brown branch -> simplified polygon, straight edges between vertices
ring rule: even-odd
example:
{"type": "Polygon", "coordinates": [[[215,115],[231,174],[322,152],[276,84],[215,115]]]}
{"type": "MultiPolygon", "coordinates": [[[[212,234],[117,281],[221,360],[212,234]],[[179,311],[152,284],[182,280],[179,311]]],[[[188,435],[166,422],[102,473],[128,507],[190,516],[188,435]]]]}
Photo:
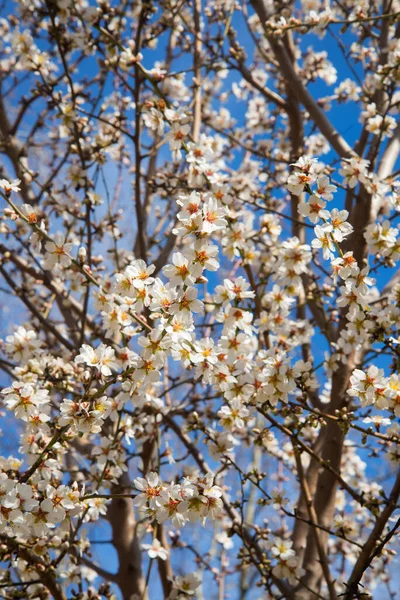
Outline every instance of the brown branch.
{"type": "MultiPolygon", "coordinates": [[[[392,173],[400,153],[400,124],[398,124],[381,157],[377,173],[379,180],[383,180],[389,178],[392,173]]],[[[383,207],[383,201],[377,194],[372,202],[371,213],[371,221],[374,221],[383,207]]]]}
{"type": "Polygon", "coordinates": [[[168,555],[167,560],[163,560],[160,558],[158,558],[158,568],[165,599],[168,598],[172,590],[173,572],[172,566],[169,554],[169,546],[166,535],[165,530],[162,524],[157,525],[156,537],[160,542],[163,548],[167,549],[168,555]]]}
{"type": "Polygon", "coordinates": [[[99,576],[108,581],[115,583],[117,583],[117,578],[116,574],[111,573],[105,569],[93,562],[85,556],[79,557],[80,562],[96,572],[99,576]]]}
{"type": "Polygon", "coordinates": [[[16,552],[19,556],[29,564],[34,564],[41,582],[47,589],[51,593],[54,600],[68,600],[61,586],[57,581],[55,572],[50,568],[48,564],[44,561],[35,553],[31,552],[29,548],[21,546],[19,544],[16,540],[2,534],[1,538],[3,542],[9,548],[16,552]]]}
{"type": "Polygon", "coordinates": [[[0,272],[9,286],[25,305],[32,314],[33,316],[37,318],[45,330],[49,331],[59,342],[69,350],[73,351],[74,345],[69,340],[65,338],[51,322],[42,315],[40,311],[27,296],[22,289],[17,286],[11,277],[4,268],[0,264],[0,272]]]}
{"type": "Polygon", "coordinates": [[[176,241],[176,236],[173,232],[174,227],[173,226],[167,237],[167,239],[164,245],[160,251],[159,255],[153,263],[155,267],[154,276],[158,273],[166,263],[175,245],[176,241]]]}
{"type": "Polygon", "coordinates": [[[294,95],[305,107],[308,111],[311,118],[322,133],[338,154],[342,158],[354,156],[355,154],[351,147],[333,126],[304,85],[301,79],[297,73],[288,53],[282,41],[272,35],[266,26],[266,22],[270,16],[264,0],[251,0],[252,5],[259,18],[267,39],[279,64],[282,74],[294,95]]]}
{"type": "Polygon", "coordinates": [[[301,489],[306,500],[307,509],[311,523],[311,530],[314,537],[318,552],[320,561],[324,576],[328,589],[330,600],[336,600],[336,594],[334,584],[330,572],[328,560],[325,551],[324,547],[320,538],[320,533],[318,529],[318,520],[313,503],[312,495],[305,476],[300,454],[295,444],[293,444],[294,452],[301,489]]]}
{"type": "MultiPolygon", "coordinates": [[[[356,501],[362,506],[366,505],[362,495],[359,494],[341,477],[339,469],[332,465],[338,462],[331,463],[329,459],[325,459],[322,455],[317,454],[315,449],[319,450],[321,448],[319,438],[317,438],[314,450],[312,449],[295,435],[290,429],[285,426],[280,424],[271,414],[266,412],[262,407],[257,407],[257,410],[262,414],[278,429],[284,433],[307,453],[316,460],[319,465],[333,477],[349,494],[356,501]]],[[[337,423],[330,420],[324,429],[326,431],[330,424],[334,424],[339,431],[341,431],[337,423]]],[[[333,441],[331,437],[330,441],[333,441]]]]}
{"type": "MultiPolygon", "coordinates": [[[[221,498],[225,510],[235,527],[235,531],[242,539],[249,551],[253,549],[259,560],[263,562],[263,552],[259,547],[249,529],[240,525],[242,520],[240,515],[232,505],[227,495],[223,493],[221,498]]],[[[189,437],[175,421],[168,414],[164,414],[163,418],[167,425],[171,428],[188,450],[204,474],[213,474],[212,470],[205,461],[201,453],[192,442],[189,437]]],[[[285,598],[292,600],[296,600],[292,589],[288,584],[276,577],[271,572],[271,577],[273,581],[285,598]]]]}
{"type": "MultiPolygon", "coordinates": [[[[302,565],[306,548],[307,538],[309,531],[309,525],[307,517],[307,500],[302,490],[300,490],[299,497],[296,504],[295,512],[297,517],[293,527],[292,536],[293,547],[299,560],[299,565],[302,565]]],[[[309,465],[305,475],[305,479],[307,486],[312,498],[314,497],[321,465],[319,461],[315,457],[311,456],[309,465]]],[[[319,437],[312,451],[318,456],[322,446],[322,441],[319,437]]]]}
{"type": "MultiPolygon", "coordinates": [[[[4,257],[3,261],[9,260],[23,273],[25,273],[31,277],[38,283],[42,284],[54,294],[59,309],[64,318],[66,323],[69,328],[72,339],[77,347],[79,341],[76,334],[78,330],[76,317],[74,317],[74,313],[80,319],[82,319],[83,309],[81,303],[74,298],[64,287],[59,281],[52,279],[46,271],[41,272],[30,265],[15,251],[8,249],[4,244],[0,244],[0,252],[4,257]]],[[[102,333],[88,314],[86,320],[86,325],[100,337],[102,337],[102,333]]]]}
{"type": "Polygon", "coordinates": [[[37,470],[42,464],[46,458],[51,449],[59,442],[65,432],[69,429],[69,425],[67,425],[56,431],[56,432],[42,452],[40,453],[38,457],[28,470],[21,476],[20,480],[21,484],[27,482],[30,478],[37,470]]]}
{"type": "Polygon", "coordinates": [[[285,100],[278,94],[272,90],[258,83],[253,77],[250,70],[248,69],[242,61],[239,61],[237,67],[236,67],[243,77],[252,87],[258,91],[269,101],[273,103],[281,109],[286,110],[287,106],[285,100]]]}
{"type": "Polygon", "coordinates": [[[117,497],[113,498],[107,510],[107,517],[112,529],[112,542],[117,552],[119,563],[118,571],[116,575],[116,581],[122,593],[124,600],[129,600],[133,595],[137,594],[139,598],[144,598],[145,590],[145,581],[142,573],[141,554],[140,544],[137,535],[137,523],[135,517],[133,504],[130,498],[118,496],[119,492],[128,494],[131,489],[126,476],[122,476],[120,483],[112,492],[116,491],[117,497]]]}
{"type": "Polygon", "coordinates": [[[36,203],[36,198],[34,193],[30,184],[26,183],[25,175],[29,170],[27,159],[27,147],[16,137],[15,133],[11,133],[12,129],[8,117],[2,94],[0,92],[0,140],[5,153],[9,158],[13,166],[17,178],[21,180],[20,187],[21,191],[21,195],[25,203],[33,205],[36,203]]]}
{"type": "Polygon", "coordinates": [[[301,275],[302,282],[305,289],[305,301],[312,315],[322,334],[324,334],[328,342],[332,343],[335,339],[336,335],[334,326],[327,319],[325,312],[314,296],[313,292],[310,288],[310,277],[305,273],[301,275]]]}
{"type": "Polygon", "coordinates": [[[194,44],[193,64],[194,68],[193,91],[193,126],[192,135],[195,142],[199,141],[201,122],[202,109],[201,88],[201,54],[202,50],[201,27],[200,18],[202,10],[201,0],[193,0],[193,16],[195,37],[194,44]]]}
{"type": "Polygon", "coordinates": [[[379,516],[359,556],[347,583],[348,590],[343,600],[350,600],[358,596],[358,586],[365,571],[371,563],[374,557],[374,552],[377,543],[390,517],[396,508],[398,500],[400,496],[400,468],[398,473],[387,503],[386,507],[379,516]]]}
{"type": "MultiPolygon", "coordinates": [[[[141,138],[141,109],[140,104],[141,86],[143,79],[143,75],[138,63],[136,62],[134,66],[135,80],[134,94],[135,110],[135,126],[134,137],[135,159],[135,170],[134,199],[136,216],[137,234],[133,252],[146,262],[147,252],[147,242],[145,228],[145,220],[141,198],[141,167],[142,159],[140,146],[141,138]]],[[[142,32],[148,8],[146,4],[143,4],[138,19],[135,43],[135,52],[140,52],[142,32]]]]}

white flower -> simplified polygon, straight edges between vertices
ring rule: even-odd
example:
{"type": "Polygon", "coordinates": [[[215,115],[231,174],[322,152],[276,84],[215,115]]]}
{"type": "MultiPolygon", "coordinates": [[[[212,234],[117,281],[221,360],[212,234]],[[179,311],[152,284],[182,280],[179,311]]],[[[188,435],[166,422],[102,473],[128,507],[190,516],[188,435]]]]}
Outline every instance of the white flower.
{"type": "Polygon", "coordinates": [[[334,257],[335,246],[332,237],[332,226],[329,224],[325,224],[322,226],[316,226],[314,231],[317,239],[312,240],[311,244],[313,248],[321,248],[323,252],[324,259],[328,260],[334,257]]]}
{"type": "MultiPolygon", "coordinates": [[[[389,387],[391,392],[389,397],[390,401],[390,407],[393,411],[396,417],[400,418],[400,379],[398,374],[392,374],[389,380],[389,387]]],[[[377,406],[379,407],[380,402],[378,400],[377,406]]],[[[386,405],[381,408],[386,408],[389,407],[385,404],[386,405]]]]}
{"type": "Polygon", "coordinates": [[[390,419],[383,417],[379,415],[374,415],[374,416],[363,418],[363,423],[369,424],[373,424],[379,432],[380,427],[383,426],[387,426],[391,425],[392,421],[390,419]]]}
{"type": "Polygon", "coordinates": [[[245,425],[245,419],[250,415],[249,411],[246,407],[242,406],[240,400],[236,399],[230,402],[230,406],[226,405],[221,407],[217,414],[220,419],[219,424],[231,430],[242,429],[245,425]]]}
{"type": "Polygon", "coordinates": [[[177,216],[180,221],[184,222],[191,219],[194,215],[199,214],[201,209],[202,203],[202,199],[201,195],[197,192],[193,191],[189,196],[179,196],[177,200],[177,204],[183,208],[180,211],[177,216]]]}
{"type": "Polygon", "coordinates": [[[187,256],[195,263],[199,263],[202,267],[204,269],[211,271],[217,271],[219,267],[219,263],[215,258],[218,254],[218,247],[214,245],[208,243],[200,239],[195,242],[193,250],[188,248],[187,256]]]}
{"type": "Polygon", "coordinates": [[[397,124],[395,119],[389,115],[385,115],[385,117],[380,116],[382,115],[377,114],[367,120],[366,129],[375,135],[379,135],[383,139],[386,137],[391,137],[393,134],[393,130],[396,128],[397,124]]]}
{"type": "Polygon", "coordinates": [[[182,124],[175,122],[171,124],[171,128],[167,135],[167,140],[169,140],[170,148],[172,152],[174,160],[180,160],[182,155],[181,154],[181,149],[190,132],[190,126],[187,124],[182,124]]]}
{"type": "Polygon", "coordinates": [[[288,181],[287,187],[290,192],[294,195],[300,195],[304,190],[306,185],[308,186],[315,181],[315,175],[299,172],[295,172],[289,176],[288,181]]]}
{"type": "Polygon", "coordinates": [[[157,133],[157,135],[162,135],[164,131],[165,121],[163,114],[158,110],[154,107],[152,107],[144,112],[143,113],[143,120],[146,126],[157,133]]]}
{"type": "Polygon", "coordinates": [[[343,257],[338,257],[334,259],[331,263],[334,275],[338,274],[341,278],[345,280],[350,277],[355,277],[359,272],[359,268],[356,260],[353,255],[351,251],[344,254],[343,257]]]}
{"type": "Polygon", "coordinates": [[[104,344],[101,344],[95,349],[88,345],[84,344],[81,348],[80,354],[76,356],[75,361],[77,363],[84,363],[89,366],[94,367],[104,376],[111,376],[112,372],[111,369],[115,369],[119,366],[116,358],[114,349],[104,344]]]}
{"type": "MultiPolygon", "coordinates": [[[[30,241],[33,252],[40,253],[42,247],[42,243],[44,239],[44,235],[43,236],[41,232],[43,232],[43,234],[47,233],[44,220],[43,222],[42,220],[39,227],[39,231],[35,230],[33,231],[31,236],[30,237],[30,241]]],[[[27,206],[29,205],[25,205],[23,206],[27,206]]]]}
{"type": "Polygon", "coordinates": [[[20,190],[19,184],[21,183],[21,180],[17,179],[10,182],[8,180],[4,179],[0,179],[0,188],[4,189],[4,191],[6,195],[10,195],[12,191],[17,192],[21,191],[20,190]]]}
{"type": "Polygon", "coordinates": [[[152,544],[142,544],[143,549],[148,551],[148,555],[150,559],[160,558],[162,560],[167,560],[168,556],[168,552],[161,544],[157,538],[153,539],[152,544]]]}
{"type": "Polygon", "coordinates": [[[190,596],[194,595],[196,589],[200,586],[201,580],[199,576],[194,573],[192,573],[182,576],[177,576],[173,581],[173,586],[172,584],[173,589],[179,591],[184,592],[185,595],[190,595],[190,596]]]}
{"type": "Polygon", "coordinates": [[[37,223],[37,216],[35,212],[35,210],[31,205],[27,204],[23,204],[21,208],[21,212],[23,213],[30,223],[37,223]]]}
{"type": "Polygon", "coordinates": [[[340,242],[352,232],[353,228],[350,223],[346,222],[349,214],[348,211],[344,210],[333,209],[330,213],[327,211],[321,211],[320,216],[326,219],[329,219],[329,223],[332,228],[332,236],[335,241],[340,242]]]}
{"type": "Polygon", "coordinates": [[[66,518],[67,512],[74,511],[73,515],[80,511],[79,505],[77,508],[78,497],[75,493],[75,503],[71,498],[71,489],[64,485],[62,485],[55,489],[52,485],[48,485],[45,491],[46,497],[40,504],[41,510],[47,513],[47,519],[50,523],[55,524],[59,523],[66,518]]]}
{"type": "Polygon", "coordinates": [[[384,256],[390,256],[392,249],[396,245],[398,229],[392,227],[390,220],[386,220],[381,223],[372,223],[368,225],[364,233],[364,236],[369,246],[369,249],[372,254],[380,254],[384,256]]]}
{"type": "Polygon", "coordinates": [[[135,63],[139,63],[143,60],[143,56],[141,52],[135,54],[132,48],[128,47],[122,51],[119,57],[119,61],[120,67],[124,70],[129,71],[135,63]]]}
{"type": "Polygon", "coordinates": [[[16,482],[8,477],[6,473],[0,473],[0,505],[5,508],[9,509],[18,507],[17,491],[16,486],[16,482]]]}
{"type": "Polygon", "coordinates": [[[296,554],[292,548],[293,543],[289,540],[284,540],[278,537],[273,539],[273,543],[271,548],[271,552],[272,556],[280,559],[281,560],[286,560],[289,558],[294,556],[296,554]]]}
{"type": "Polygon", "coordinates": [[[299,169],[305,173],[308,173],[313,172],[315,166],[318,161],[318,159],[309,157],[310,156],[301,156],[295,163],[291,163],[290,166],[298,167],[299,169]]]}
{"type": "Polygon", "coordinates": [[[68,255],[74,245],[71,243],[65,243],[65,239],[63,234],[59,233],[54,236],[54,241],[46,241],[45,246],[46,254],[43,263],[44,267],[49,270],[54,268],[58,264],[63,267],[67,267],[71,265],[73,259],[68,255]]]}
{"type": "Polygon", "coordinates": [[[184,498],[191,497],[194,493],[194,488],[189,491],[186,487],[184,491],[182,486],[171,483],[168,487],[162,490],[157,501],[156,518],[159,523],[163,523],[169,518],[176,527],[181,527],[185,525],[187,518],[179,512],[179,508],[184,499],[184,498]]]}
{"type": "Polygon", "coordinates": [[[297,237],[286,239],[282,244],[281,260],[285,269],[294,271],[298,275],[307,271],[307,265],[310,261],[312,257],[310,246],[301,243],[297,237]]]}
{"type": "Polygon", "coordinates": [[[362,300],[359,289],[357,287],[355,282],[351,279],[347,279],[344,286],[341,286],[340,289],[341,296],[337,299],[337,305],[341,307],[357,304],[362,304],[362,300]]]}
{"type": "Polygon", "coordinates": [[[142,355],[143,359],[150,359],[152,356],[157,354],[158,357],[164,359],[166,358],[166,354],[170,347],[171,341],[168,335],[165,335],[165,330],[161,327],[153,329],[147,336],[140,336],[138,340],[139,345],[144,349],[142,355]]]}
{"type": "Polygon", "coordinates": [[[331,184],[329,178],[324,175],[317,177],[317,188],[313,193],[324,200],[328,201],[333,199],[333,193],[335,193],[337,189],[336,185],[331,184]]]}
{"type": "Polygon", "coordinates": [[[210,198],[204,203],[202,211],[203,220],[202,229],[202,233],[209,235],[214,232],[223,229],[227,226],[227,221],[223,218],[226,214],[226,209],[219,205],[217,200],[214,198],[210,198]]]}
{"type": "Polygon", "coordinates": [[[379,369],[375,365],[371,365],[366,372],[359,369],[354,370],[350,378],[350,384],[351,386],[347,393],[351,396],[359,397],[363,407],[376,402],[387,403],[391,397],[395,395],[394,389],[389,387],[388,380],[384,377],[384,373],[383,369],[379,369]]]}
{"type": "Polygon", "coordinates": [[[321,211],[325,208],[326,204],[322,199],[315,195],[311,195],[307,202],[300,202],[298,206],[298,212],[303,216],[309,218],[312,223],[316,224],[320,220],[321,214],[320,216],[321,211]]]}
{"type": "Polygon", "coordinates": [[[227,532],[226,531],[222,531],[215,536],[215,540],[222,545],[225,550],[230,550],[234,545],[232,538],[228,536],[227,532]]]}
{"type": "Polygon", "coordinates": [[[344,185],[348,185],[348,187],[353,188],[357,185],[358,182],[365,183],[368,177],[368,173],[367,169],[369,165],[369,161],[357,157],[353,157],[349,159],[343,159],[339,173],[344,176],[344,185]]]}
{"type": "Polygon", "coordinates": [[[285,505],[289,503],[289,499],[285,497],[285,496],[283,491],[276,488],[270,492],[271,499],[271,503],[274,509],[278,510],[279,509],[285,506],[285,505]]]}
{"type": "Polygon", "coordinates": [[[14,382],[11,387],[2,389],[2,392],[6,397],[5,403],[8,409],[14,411],[16,417],[28,422],[30,417],[38,415],[38,407],[49,402],[48,394],[49,395],[48,390],[35,390],[33,386],[29,384],[25,384],[21,382],[14,382]]]}
{"type": "Polygon", "coordinates": [[[172,343],[176,343],[185,340],[190,342],[192,338],[192,333],[194,330],[194,324],[193,317],[191,312],[185,311],[179,311],[171,318],[173,319],[163,320],[165,323],[165,329],[168,334],[170,338],[172,343]]]}
{"type": "Polygon", "coordinates": [[[18,483],[16,487],[16,491],[19,504],[19,508],[23,509],[25,511],[30,512],[38,506],[39,503],[40,502],[33,497],[33,490],[31,486],[24,483],[18,483]]]}
{"type": "Polygon", "coordinates": [[[189,263],[189,261],[182,253],[178,252],[173,254],[172,259],[172,264],[166,265],[163,269],[163,273],[169,278],[171,286],[181,285],[185,284],[190,285],[194,284],[196,279],[201,275],[202,267],[199,263],[189,263]]]}
{"type": "Polygon", "coordinates": [[[37,339],[37,335],[35,331],[26,329],[22,326],[19,326],[14,334],[7,336],[6,338],[5,351],[16,360],[24,362],[31,358],[34,358],[38,353],[41,346],[41,341],[37,339]]]}
{"type": "Polygon", "coordinates": [[[159,505],[158,498],[160,495],[162,489],[159,481],[159,477],[157,473],[152,472],[147,475],[146,479],[141,477],[134,479],[134,484],[137,489],[141,492],[134,500],[134,505],[144,507],[148,501],[151,508],[155,508],[159,505]]]}

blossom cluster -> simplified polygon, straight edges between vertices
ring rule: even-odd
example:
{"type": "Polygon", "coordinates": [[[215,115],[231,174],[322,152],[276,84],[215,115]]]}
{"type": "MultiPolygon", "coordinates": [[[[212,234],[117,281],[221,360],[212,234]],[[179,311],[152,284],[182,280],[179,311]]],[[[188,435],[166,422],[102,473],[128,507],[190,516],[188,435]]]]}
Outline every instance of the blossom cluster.
{"type": "Polygon", "coordinates": [[[133,483],[139,492],[133,503],[147,514],[153,514],[159,524],[169,519],[178,527],[182,527],[187,522],[204,521],[208,517],[214,520],[221,517],[222,499],[221,501],[222,492],[221,488],[213,483],[213,477],[210,473],[204,477],[190,478],[185,478],[181,484],[172,484],[166,485],[161,482],[157,473],[152,472],[145,478],[136,478],[133,483]]]}
{"type": "Polygon", "coordinates": [[[363,406],[374,405],[379,409],[388,409],[394,412],[396,417],[400,417],[400,383],[398,374],[393,374],[389,377],[384,377],[384,370],[372,365],[366,371],[355,369],[350,379],[350,387],[347,393],[352,397],[357,397],[363,406]]]}
{"type": "MultiPolygon", "coordinates": [[[[53,2],[18,0],[16,15],[0,19],[0,135],[5,162],[0,181],[0,196],[5,205],[0,222],[2,294],[20,299],[25,309],[0,341],[0,367],[9,381],[1,392],[7,439],[14,439],[20,458],[0,456],[0,558],[9,569],[0,569],[0,586],[13,598],[12,584],[32,599],[53,592],[59,584],[81,600],[113,599],[112,584],[119,585],[124,597],[146,598],[157,567],[166,599],[187,600],[213,579],[222,597],[240,570],[241,592],[254,596],[253,572],[271,598],[347,595],[346,578],[375,526],[391,507],[386,482],[377,482],[369,463],[385,454],[389,470],[400,462],[400,396],[399,365],[400,287],[395,276],[380,292],[383,277],[400,260],[400,186],[396,171],[399,56],[398,0],[388,3],[393,14],[384,14],[374,2],[303,0],[275,11],[255,2],[246,7],[232,0],[115,3],[60,0],[53,2]],[[309,45],[314,33],[321,38],[339,26],[348,42],[346,78],[328,52],[309,45]],[[98,565],[94,547],[101,517],[112,527],[108,542],[118,550],[119,569],[115,574],[98,565]],[[329,122],[331,107],[345,112],[352,103],[361,137],[351,151],[342,122],[337,130],[329,122]],[[239,11],[251,34],[245,49],[237,26],[239,11]],[[392,364],[381,369],[379,353],[391,356],[392,364]],[[196,572],[183,563],[189,555],[196,560],[196,572]],[[331,91],[317,98],[318,81],[331,91]],[[98,574],[111,583],[91,586],[98,574]]],[[[369,592],[376,580],[387,584],[393,541],[388,518],[361,584],[369,592]]]]}

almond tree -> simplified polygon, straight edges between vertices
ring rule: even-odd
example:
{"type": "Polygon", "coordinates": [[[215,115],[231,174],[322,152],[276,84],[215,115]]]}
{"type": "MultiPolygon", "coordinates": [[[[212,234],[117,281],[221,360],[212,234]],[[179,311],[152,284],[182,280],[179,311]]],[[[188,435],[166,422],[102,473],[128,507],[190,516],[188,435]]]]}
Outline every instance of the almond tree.
{"type": "Polygon", "coordinates": [[[355,599],[396,597],[395,558],[400,488],[400,376],[400,281],[395,267],[400,257],[399,221],[400,203],[399,156],[400,0],[291,1],[179,0],[20,0],[0,4],[0,194],[2,201],[0,277],[4,319],[1,345],[3,444],[0,466],[0,586],[2,598],[168,600],[192,598],[355,599]]]}

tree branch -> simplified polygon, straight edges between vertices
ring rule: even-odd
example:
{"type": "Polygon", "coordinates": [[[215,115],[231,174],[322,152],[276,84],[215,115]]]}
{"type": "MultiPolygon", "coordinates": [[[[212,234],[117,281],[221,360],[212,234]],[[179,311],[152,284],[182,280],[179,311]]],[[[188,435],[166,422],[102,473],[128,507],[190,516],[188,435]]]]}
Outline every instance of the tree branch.
{"type": "Polygon", "coordinates": [[[305,107],[308,111],[311,118],[325,137],[341,158],[347,158],[356,154],[351,147],[333,126],[325,114],[320,108],[306,88],[297,73],[281,40],[278,39],[271,35],[266,26],[266,22],[270,16],[265,4],[264,0],[250,0],[253,7],[259,18],[267,39],[274,53],[286,82],[295,96],[305,107]]]}
{"type": "Polygon", "coordinates": [[[358,596],[358,586],[366,569],[370,564],[374,557],[374,552],[377,543],[390,517],[396,508],[398,500],[400,496],[400,470],[399,468],[396,479],[389,497],[386,507],[378,518],[373,529],[370,534],[359,556],[347,583],[348,590],[344,597],[344,600],[350,600],[358,596]]]}

